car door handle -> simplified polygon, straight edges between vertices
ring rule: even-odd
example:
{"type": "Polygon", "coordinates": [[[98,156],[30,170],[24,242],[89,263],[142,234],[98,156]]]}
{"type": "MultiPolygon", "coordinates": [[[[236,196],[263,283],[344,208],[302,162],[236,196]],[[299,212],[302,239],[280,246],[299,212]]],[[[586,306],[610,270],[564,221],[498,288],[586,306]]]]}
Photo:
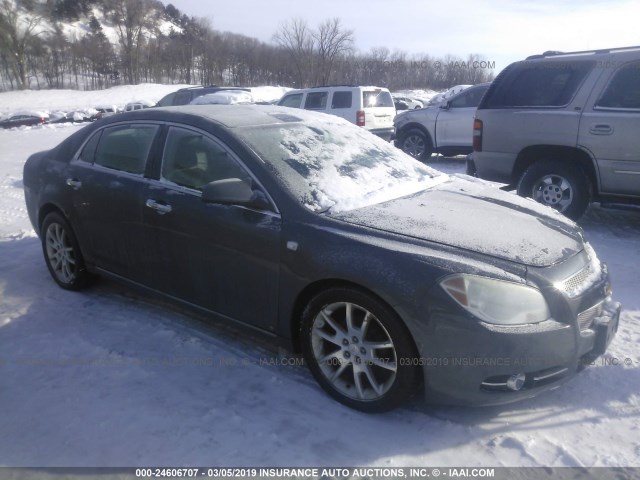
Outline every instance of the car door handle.
{"type": "Polygon", "coordinates": [[[76,190],[82,187],[82,182],[76,179],[72,178],[68,178],[66,181],[66,184],[76,190]]]}
{"type": "Polygon", "coordinates": [[[146,202],[146,206],[157,211],[160,215],[163,215],[172,211],[172,209],[171,205],[166,204],[162,203],[159,203],[152,199],[148,199],[146,202]]]}
{"type": "Polygon", "coordinates": [[[598,135],[609,135],[613,133],[613,128],[611,125],[605,124],[595,124],[590,127],[589,131],[591,134],[598,135]]]}

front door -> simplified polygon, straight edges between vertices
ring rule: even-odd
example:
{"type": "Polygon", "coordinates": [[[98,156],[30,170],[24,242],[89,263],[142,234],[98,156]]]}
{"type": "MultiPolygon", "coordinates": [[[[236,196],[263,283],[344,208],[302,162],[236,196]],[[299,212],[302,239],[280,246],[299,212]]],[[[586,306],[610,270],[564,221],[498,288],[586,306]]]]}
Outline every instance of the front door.
{"type": "Polygon", "coordinates": [[[233,205],[205,204],[201,198],[201,188],[210,182],[226,178],[251,179],[250,175],[230,150],[210,136],[199,131],[180,127],[170,127],[167,134],[159,179],[150,184],[144,194],[144,219],[149,246],[155,258],[154,287],[166,293],[230,318],[268,330],[275,329],[277,310],[281,218],[275,211],[259,211],[233,205]]]}

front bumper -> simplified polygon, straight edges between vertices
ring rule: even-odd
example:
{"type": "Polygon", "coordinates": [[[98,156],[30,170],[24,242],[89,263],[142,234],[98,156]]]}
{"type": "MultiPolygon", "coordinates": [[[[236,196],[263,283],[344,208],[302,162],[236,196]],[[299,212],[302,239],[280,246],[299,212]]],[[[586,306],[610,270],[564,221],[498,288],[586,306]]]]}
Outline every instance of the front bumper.
{"type": "Polygon", "coordinates": [[[617,332],[621,307],[619,303],[603,296],[609,284],[605,268],[605,275],[572,306],[559,303],[555,310],[560,321],[553,318],[537,324],[517,326],[503,326],[484,323],[471,316],[455,312],[445,305],[446,300],[443,296],[431,312],[429,324],[419,337],[425,340],[417,344],[421,355],[418,361],[424,372],[425,400],[429,403],[455,405],[497,405],[518,401],[558,387],[605,352],[617,332]],[[593,320],[582,328],[579,323],[586,312],[593,312],[593,320]],[[508,381],[519,375],[519,390],[513,390],[508,381]]]}

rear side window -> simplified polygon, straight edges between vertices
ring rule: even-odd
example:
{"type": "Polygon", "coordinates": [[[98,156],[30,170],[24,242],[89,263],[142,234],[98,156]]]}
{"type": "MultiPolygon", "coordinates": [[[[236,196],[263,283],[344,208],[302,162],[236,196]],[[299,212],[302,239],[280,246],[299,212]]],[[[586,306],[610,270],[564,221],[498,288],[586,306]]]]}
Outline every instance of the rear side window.
{"type": "Polygon", "coordinates": [[[297,94],[293,94],[285,96],[279,103],[280,106],[295,108],[300,108],[303,94],[299,93],[297,94]]]}
{"type": "Polygon", "coordinates": [[[145,169],[146,161],[152,143],[158,128],[157,126],[143,125],[135,125],[133,126],[119,126],[104,129],[97,147],[95,157],[95,164],[120,171],[137,174],[143,174],[145,169]]]}
{"type": "Polygon", "coordinates": [[[78,155],[79,160],[89,163],[93,163],[95,159],[95,155],[97,146],[100,138],[101,132],[96,132],[85,145],[82,150],[79,156],[78,155]]]}
{"type": "Polygon", "coordinates": [[[307,96],[305,103],[305,109],[316,110],[325,110],[327,102],[328,92],[309,92],[307,96]]]}
{"type": "Polygon", "coordinates": [[[623,109],[640,109],[640,62],[636,62],[625,66],[618,70],[606,89],[604,93],[596,105],[596,107],[604,108],[623,109]]]}
{"type": "Polygon", "coordinates": [[[333,109],[352,108],[352,91],[335,91],[333,94],[331,108],[333,109]]]}
{"type": "Polygon", "coordinates": [[[393,100],[390,93],[386,90],[379,90],[367,91],[363,91],[363,108],[376,107],[388,107],[395,108],[393,100]]]}
{"type": "Polygon", "coordinates": [[[496,84],[490,91],[486,100],[483,104],[483,108],[528,107],[558,107],[568,105],[580,85],[595,64],[591,61],[573,61],[561,62],[555,61],[553,62],[529,63],[514,64],[496,84]]]}

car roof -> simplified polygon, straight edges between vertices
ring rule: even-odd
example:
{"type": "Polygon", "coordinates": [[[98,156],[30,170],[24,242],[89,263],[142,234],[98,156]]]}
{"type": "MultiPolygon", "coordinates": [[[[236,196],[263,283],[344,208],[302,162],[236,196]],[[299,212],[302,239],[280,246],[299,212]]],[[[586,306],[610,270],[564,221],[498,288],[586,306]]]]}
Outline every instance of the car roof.
{"type": "Polygon", "coordinates": [[[553,51],[547,51],[541,54],[532,55],[526,58],[525,61],[538,60],[544,60],[559,59],[563,60],[572,59],[587,59],[589,60],[606,58],[613,54],[624,59],[632,59],[637,58],[640,51],[640,46],[630,46],[628,47],[610,48],[604,49],[590,50],[569,52],[553,51]]]}

